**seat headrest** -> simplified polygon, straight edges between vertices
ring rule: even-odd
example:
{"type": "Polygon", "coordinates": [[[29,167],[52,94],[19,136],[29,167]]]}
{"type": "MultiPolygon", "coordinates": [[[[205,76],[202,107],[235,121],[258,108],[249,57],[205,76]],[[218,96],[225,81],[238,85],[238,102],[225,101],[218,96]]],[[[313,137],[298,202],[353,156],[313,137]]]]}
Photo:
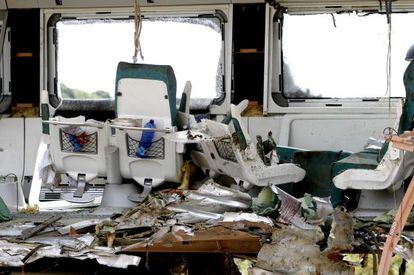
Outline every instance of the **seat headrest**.
{"type": "Polygon", "coordinates": [[[405,59],[406,61],[410,61],[414,59],[414,45],[412,45],[409,49],[406,54],[406,58],[405,59]]]}

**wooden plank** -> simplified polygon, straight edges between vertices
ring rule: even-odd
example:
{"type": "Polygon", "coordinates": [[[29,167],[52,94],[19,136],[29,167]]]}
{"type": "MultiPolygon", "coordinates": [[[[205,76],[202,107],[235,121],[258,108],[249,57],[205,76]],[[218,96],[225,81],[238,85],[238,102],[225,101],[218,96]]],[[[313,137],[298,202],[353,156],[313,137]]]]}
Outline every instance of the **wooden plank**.
{"type": "Polygon", "coordinates": [[[189,235],[182,231],[175,233],[167,233],[159,240],[155,241],[152,245],[140,244],[135,244],[127,247],[122,251],[129,252],[180,252],[203,253],[258,253],[261,247],[261,237],[241,231],[237,231],[221,226],[211,228],[204,229],[194,232],[194,235],[189,235]]]}
{"type": "Polygon", "coordinates": [[[123,250],[125,252],[147,252],[166,253],[170,252],[179,253],[233,253],[250,254],[254,254],[258,253],[261,247],[259,238],[258,240],[243,240],[242,242],[235,240],[200,241],[182,242],[175,242],[163,244],[158,242],[144,247],[129,247],[123,250]]]}
{"type": "Polygon", "coordinates": [[[398,242],[400,238],[401,233],[406,223],[408,217],[414,204],[414,177],[413,177],[404,196],[401,204],[398,209],[393,221],[390,231],[385,244],[383,250],[380,262],[378,274],[380,275],[384,275],[388,274],[391,265],[392,257],[394,249],[398,242]]]}
{"type": "Polygon", "coordinates": [[[392,135],[390,139],[391,142],[393,142],[393,147],[406,151],[414,152],[414,132],[412,131],[408,131],[410,132],[406,132],[398,136],[396,135],[392,135]]]}
{"type": "Polygon", "coordinates": [[[393,142],[393,147],[401,150],[412,152],[414,152],[414,144],[412,145],[406,143],[400,142],[393,142]]]}

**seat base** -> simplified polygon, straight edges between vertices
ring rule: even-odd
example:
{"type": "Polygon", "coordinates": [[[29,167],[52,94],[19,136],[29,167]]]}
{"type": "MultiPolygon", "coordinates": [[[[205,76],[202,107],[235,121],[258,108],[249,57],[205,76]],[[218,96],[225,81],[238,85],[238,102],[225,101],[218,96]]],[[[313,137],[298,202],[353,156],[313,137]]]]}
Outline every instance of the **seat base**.
{"type": "Polygon", "coordinates": [[[126,208],[130,208],[135,206],[136,204],[128,199],[128,195],[134,194],[138,192],[138,188],[135,183],[121,184],[111,184],[107,183],[105,187],[102,199],[101,207],[126,208]]]}
{"type": "Polygon", "coordinates": [[[75,203],[79,203],[84,204],[93,202],[95,199],[95,198],[85,193],[80,197],[75,196],[74,193],[64,193],[66,194],[62,194],[62,199],[68,202],[75,203]]]}
{"type": "Polygon", "coordinates": [[[89,203],[93,201],[94,199],[93,197],[85,193],[87,184],[86,181],[86,175],[84,174],[78,174],[77,180],[76,183],[76,189],[74,193],[72,193],[62,194],[62,198],[67,201],[69,202],[78,203],[89,203]]]}
{"type": "Polygon", "coordinates": [[[131,201],[136,203],[140,203],[143,202],[150,193],[152,189],[153,185],[152,184],[153,180],[151,179],[145,179],[144,182],[143,189],[142,193],[138,193],[129,195],[128,198],[131,201]]]}
{"type": "Polygon", "coordinates": [[[391,210],[391,209],[395,209],[399,206],[403,196],[404,196],[404,192],[403,188],[399,188],[399,189],[395,191],[395,197],[392,192],[385,190],[362,190],[359,201],[358,206],[353,212],[353,216],[360,218],[372,218],[376,217],[381,214],[385,213],[391,210]]]}

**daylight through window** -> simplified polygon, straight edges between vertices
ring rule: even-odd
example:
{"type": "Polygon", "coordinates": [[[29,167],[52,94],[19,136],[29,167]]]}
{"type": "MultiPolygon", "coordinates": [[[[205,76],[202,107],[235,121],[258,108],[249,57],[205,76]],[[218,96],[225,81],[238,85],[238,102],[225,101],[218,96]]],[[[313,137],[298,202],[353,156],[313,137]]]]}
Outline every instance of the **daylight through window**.
{"type": "MultiPolygon", "coordinates": [[[[356,98],[385,97],[387,84],[386,66],[387,62],[388,38],[388,30],[386,16],[381,14],[372,14],[342,13],[344,14],[285,15],[283,30],[283,61],[284,93],[287,98],[313,98],[317,97],[330,98],[356,98]]],[[[408,64],[405,60],[406,52],[414,42],[414,28],[411,27],[414,21],[414,14],[410,13],[392,14],[392,47],[391,96],[398,97],[406,96],[403,81],[403,74],[408,64]]]]}
{"type": "MultiPolygon", "coordinates": [[[[87,99],[114,98],[115,78],[117,64],[121,61],[132,62],[134,47],[134,24],[132,20],[62,20],[57,23],[58,40],[57,53],[57,67],[58,85],[61,97],[65,99],[87,99]]],[[[222,90],[222,38],[219,20],[214,18],[158,18],[143,21],[141,41],[144,57],[143,63],[171,65],[174,70],[177,81],[177,97],[180,97],[186,81],[190,80],[192,84],[192,98],[213,99],[219,96],[222,90]]]]}

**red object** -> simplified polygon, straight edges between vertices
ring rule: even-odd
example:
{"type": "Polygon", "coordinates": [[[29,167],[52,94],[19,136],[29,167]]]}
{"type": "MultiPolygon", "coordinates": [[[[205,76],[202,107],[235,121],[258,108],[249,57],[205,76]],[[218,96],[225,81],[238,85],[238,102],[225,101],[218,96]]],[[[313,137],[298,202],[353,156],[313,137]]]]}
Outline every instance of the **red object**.
{"type": "Polygon", "coordinates": [[[85,145],[89,140],[89,136],[85,134],[87,133],[83,132],[82,133],[76,136],[76,138],[77,142],[81,145],[85,145]]]}

